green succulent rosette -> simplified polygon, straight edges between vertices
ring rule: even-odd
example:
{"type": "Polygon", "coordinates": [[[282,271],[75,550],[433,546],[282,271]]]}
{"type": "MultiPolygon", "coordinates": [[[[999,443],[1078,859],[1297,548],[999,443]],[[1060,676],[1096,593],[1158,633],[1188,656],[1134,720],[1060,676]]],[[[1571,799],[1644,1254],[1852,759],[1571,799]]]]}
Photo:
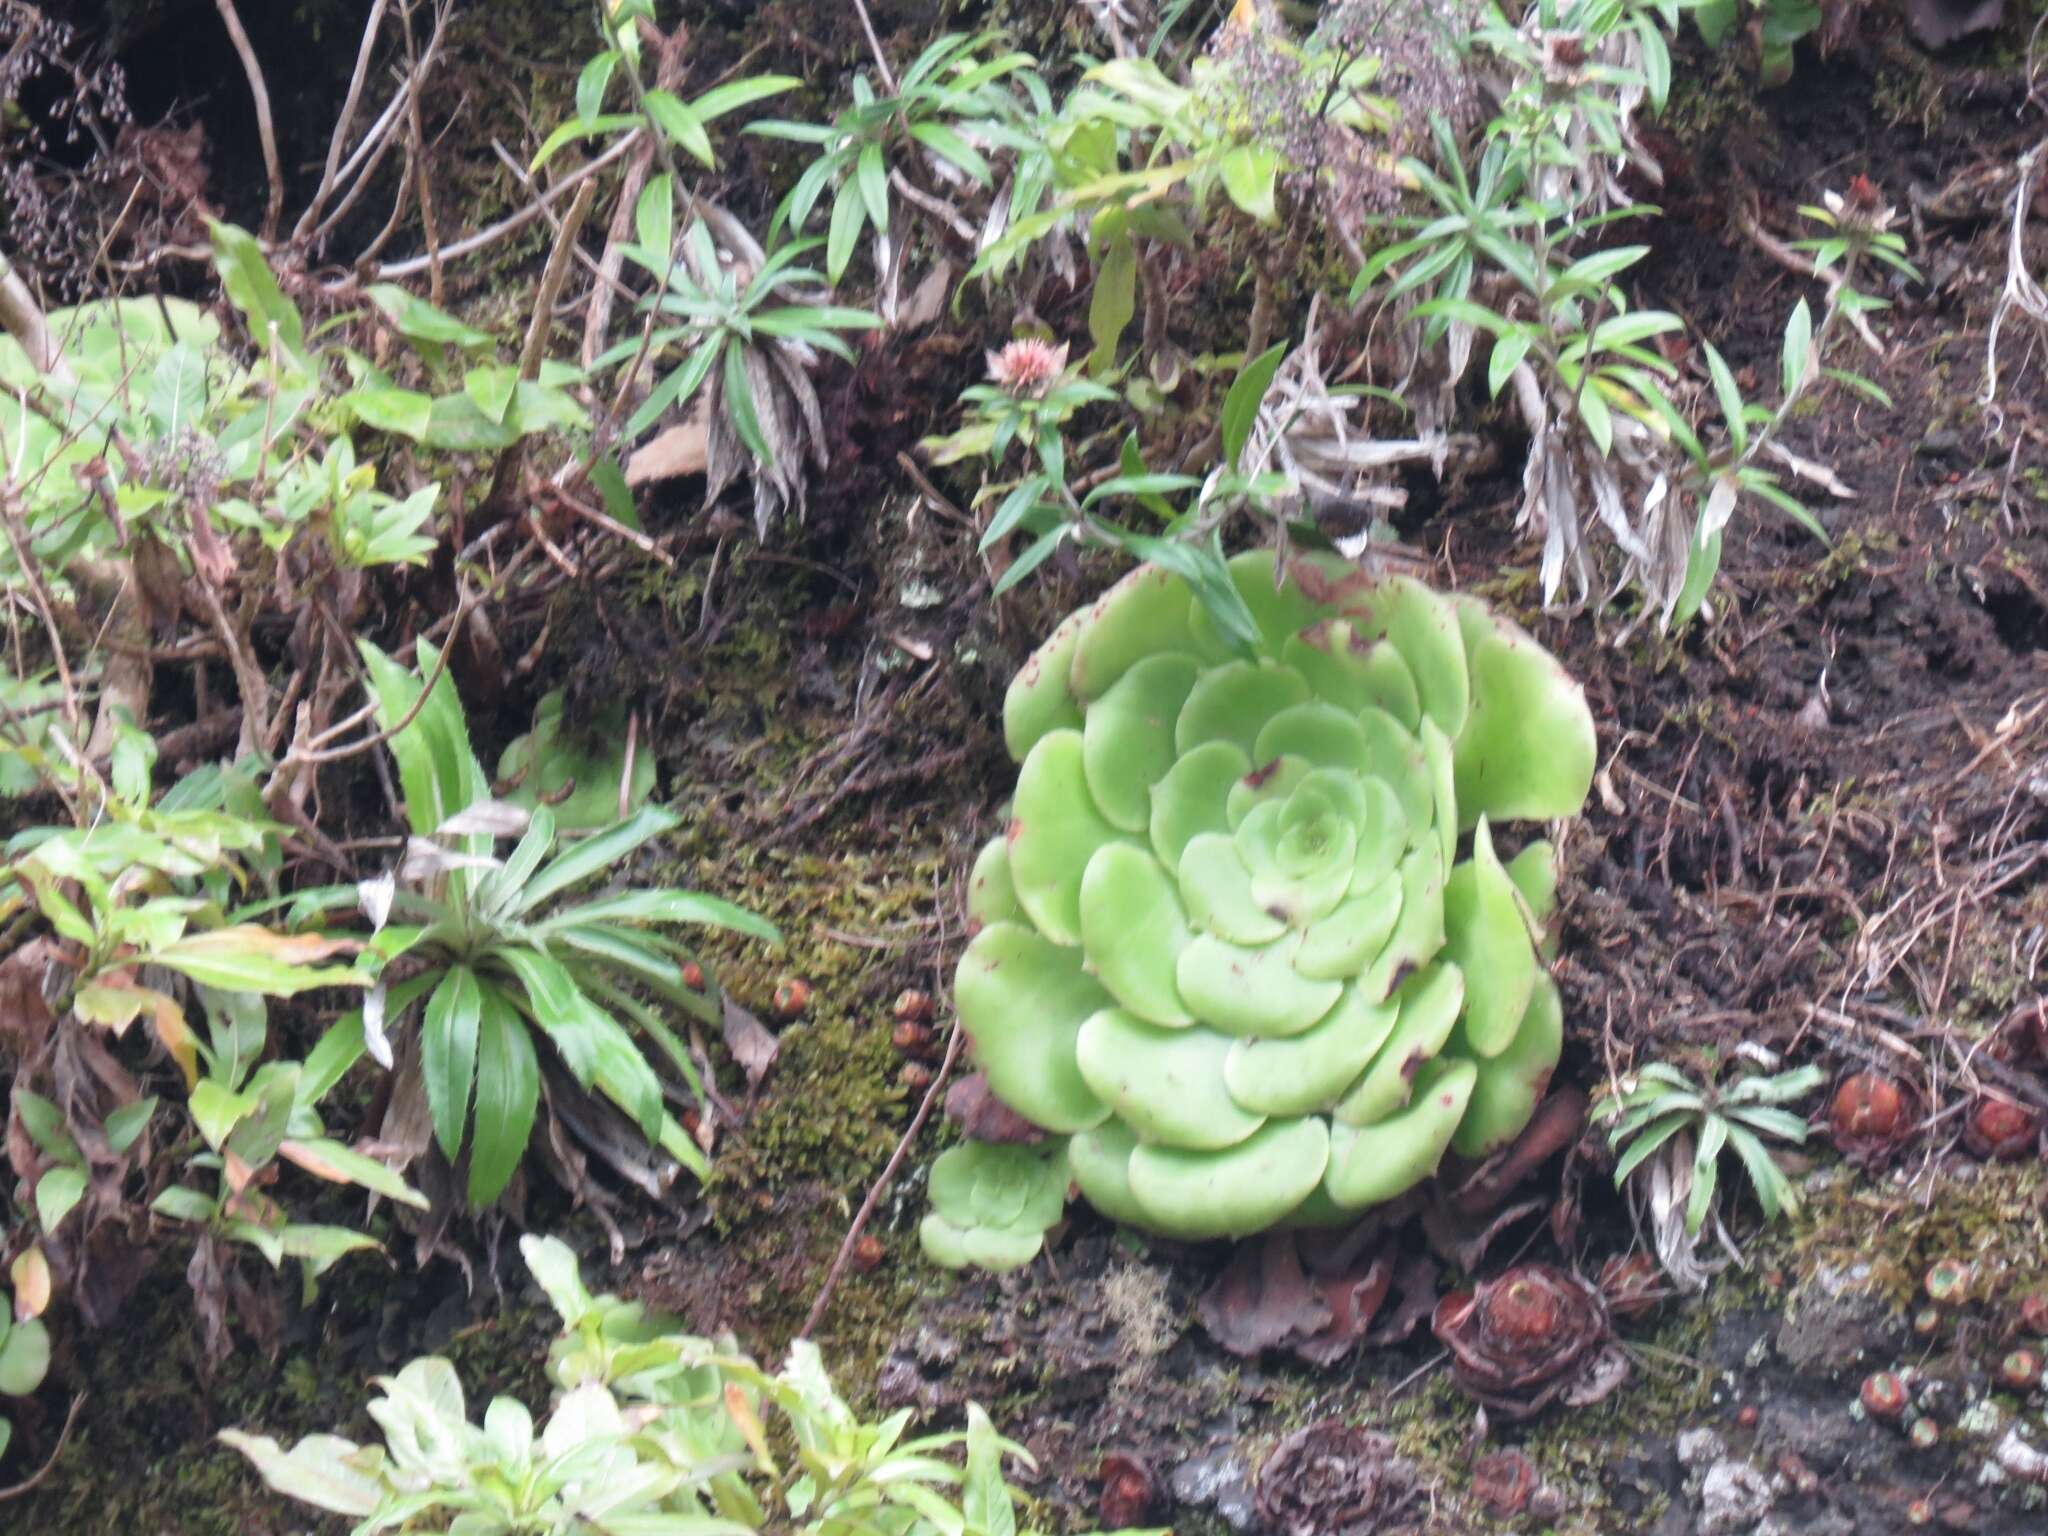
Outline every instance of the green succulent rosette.
{"type": "Polygon", "coordinates": [[[928,1258],[948,1269],[975,1267],[997,1272],[1022,1267],[1039,1253],[1045,1232],[1061,1219],[1070,1182],[1062,1150],[1057,1144],[1039,1148],[967,1142],[950,1149],[934,1160],[929,1177],[930,1210],[920,1225],[920,1243],[928,1258]]]}
{"type": "Polygon", "coordinates": [[[1497,820],[1569,817],[1582,806],[1595,765],[1595,730],[1581,690],[1534,639],[1475,599],[1442,595],[1407,577],[1372,578],[1338,561],[1254,553],[1231,561],[1231,575],[1260,630],[1256,656],[1233,652],[1181,576],[1146,566],[1062,624],[1017,675],[1005,702],[1006,741],[1020,767],[1008,830],[979,856],[969,902],[978,930],[955,975],[959,1015],[992,1092],[1031,1123],[1067,1138],[1067,1165],[1083,1196],[1113,1220],[1192,1240],[1346,1220],[1430,1177],[1448,1149],[1476,1159],[1507,1143],[1525,1126],[1559,1056],[1562,1010],[1539,954],[1555,885],[1551,845],[1537,841],[1504,863],[1491,836],[1497,820]]]}

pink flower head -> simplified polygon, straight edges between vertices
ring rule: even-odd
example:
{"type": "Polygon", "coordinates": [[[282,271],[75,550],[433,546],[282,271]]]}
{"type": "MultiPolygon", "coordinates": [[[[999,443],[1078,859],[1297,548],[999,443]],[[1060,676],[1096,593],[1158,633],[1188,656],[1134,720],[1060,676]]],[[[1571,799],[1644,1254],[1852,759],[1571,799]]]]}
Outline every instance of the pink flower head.
{"type": "Polygon", "coordinates": [[[1825,190],[1822,196],[1823,204],[1843,231],[1852,235],[1867,235],[1886,232],[1897,220],[1897,210],[1885,203],[1881,188],[1865,175],[1859,173],[1852,178],[1846,194],[1825,190]]]}
{"type": "Polygon", "coordinates": [[[989,379],[1007,393],[1020,398],[1041,396],[1066,367],[1068,345],[1055,345],[1039,338],[1022,338],[1008,343],[998,351],[986,353],[989,379]]]}

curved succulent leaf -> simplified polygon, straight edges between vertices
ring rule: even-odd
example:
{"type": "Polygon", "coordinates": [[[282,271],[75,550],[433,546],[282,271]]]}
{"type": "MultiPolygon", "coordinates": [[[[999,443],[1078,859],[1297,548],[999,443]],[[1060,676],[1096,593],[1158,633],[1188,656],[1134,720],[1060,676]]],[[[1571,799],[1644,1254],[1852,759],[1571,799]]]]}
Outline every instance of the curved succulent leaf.
{"type": "Polygon", "coordinates": [[[1469,1106],[1451,1145],[1459,1156],[1478,1161],[1512,1142],[1528,1122],[1546,1090],[1561,1053],[1563,1021],[1561,996],[1550,976],[1538,973],[1523,1017],[1509,1045],[1490,1059],[1481,1062],[1469,1106]]]}
{"type": "Polygon", "coordinates": [[[1393,1199],[1433,1175],[1465,1112],[1479,1071],[1474,1062],[1433,1060],[1416,1072],[1412,1099],[1403,1109],[1375,1123],[1355,1127],[1338,1120],[1331,1124],[1331,1155],[1326,1189],[1341,1208],[1356,1211],[1393,1199]]]}

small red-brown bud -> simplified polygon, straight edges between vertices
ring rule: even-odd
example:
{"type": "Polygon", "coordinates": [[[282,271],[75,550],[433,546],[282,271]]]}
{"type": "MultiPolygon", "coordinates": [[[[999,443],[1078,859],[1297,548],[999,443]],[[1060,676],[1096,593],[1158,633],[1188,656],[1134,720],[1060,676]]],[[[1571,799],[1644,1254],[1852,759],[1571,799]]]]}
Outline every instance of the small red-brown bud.
{"type": "Polygon", "coordinates": [[[923,1055],[929,1050],[932,1040],[932,1032],[928,1025],[911,1020],[902,1020],[894,1026],[891,1037],[894,1048],[899,1052],[910,1055],[923,1055]]]}
{"type": "Polygon", "coordinates": [[[913,1092],[921,1092],[930,1087],[934,1075],[930,1067],[920,1062],[912,1061],[905,1063],[899,1075],[899,1080],[904,1087],[913,1092]]]}
{"type": "Polygon", "coordinates": [[[1788,1451],[1778,1457],[1776,1465],[1780,1476],[1801,1494],[1810,1494],[1818,1490],[1820,1478],[1797,1452],[1788,1451]]]}
{"type": "Polygon", "coordinates": [[[775,1012],[784,1019],[793,1019],[805,1012],[811,1000],[812,988],[808,982],[800,978],[786,978],[777,984],[771,1001],[775,1012]]]}
{"type": "Polygon", "coordinates": [[[2043,1116],[2030,1107],[2005,1099],[1985,1096],[1975,1100],[1963,1125],[1963,1144],[1976,1156],[1992,1160],[2014,1160],[2034,1151],[2043,1116]]]}
{"type": "Polygon", "coordinates": [[[1925,1287],[1929,1298],[1938,1304],[1947,1305],[1963,1300],[1972,1280],[1972,1271],[1967,1264],[1955,1259],[1943,1259],[1931,1266],[1925,1278],[1925,1287]]]}
{"type": "Polygon", "coordinates": [[[1102,1458],[1099,1471],[1102,1487],[1099,1505],[1100,1526],[1105,1530],[1116,1531],[1150,1525],[1156,1521],[1162,1501],[1159,1482],[1151,1468],[1135,1455],[1112,1451],[1102,1458]]]}
{"type": "Polygon", "coordinates": [[[893,1018],[900,1023],[928,1024],[934,1016],[934,1006],[929,993],[916,989],[906,989],[896,998],[892,1011],[893,1018]]]}
{"type": "Polygon", "coordinates": [[[691,961],[684,964],[681,969],[681,974],[684,985],[693,990],[701,990],[705,982],[704,972],[698,963],[691,961]]]}
{"type": "Polygon", "coordinates": [[[1915,1314],[1912,1325],[1916,1333],[1923,1337],[1932,1336],[1939,1329],[1941,1322],[1941,1314],[1938,1309],[1932,1306],[1921,1307],[1915,1314]]]}
{"type": "Polygon", "coordinates": [[[1516,1346],[1547,1345],[1560,1331],[1563,1314],[1563,1305],[1555,1288],[1521,1272],[1511,1271],[1487,1293],[1487,1318],[1496,1332],[1516,1346]]]}
{"type": "Polygon", "coordinates": [[[1922,1416],[1913,1420],[1908,1431],[1909,1441],[1914,1448],[1920,1450],[1932,1449],[1940,1441],[1940,1428],[1931,1417],[1922,1416]]]}
{"type": "Polygon", "coordinates": [[[885,1250],[880,1240],[871,1233],[863,1233],[855,1243],[849,1255],[849,1262],[860,1273],[870,1273],[878,1267],[885,1255],[885,1250]]]}
{"type": "Polygon", "coordinates": [[[1895,1151],[1912,1132],[1916,1117],[1907,1094],[1898,1081],[1878,1073],[1860,1072],[1843,1079],[1831,1099],[1828,1118],[1831,1135],[1838,1150],[1853,1161],[1871,1166],[1895,1151]]]}
{"type": "Polygon", "coordinates": [[[2037,1334],[2048,1334],[2048,1292],[2036,1292],[2025,1297],[2020,1304],[2020,1325],[2028,1331],[2037,1334]]]}
{"type": "Polygon", "coordinates": [[[1901,1376],[1889,1371],[1878,1371],[1865,1378],[1860,1390],[1859,1399],[1866,1413],[1873,1418],[1884,1420],[1897,1420],[1904,1412],[1908,1402],[1907,1390],[1901,1376]]]}
{"type": "Polygon", "coordinates": [[[2030,1391],[2040,1384],[2043,1372],[2042,1356],[2036,1351],[2024,1347],[2007,1353],[2000,1362],[1999,1379],[2006,1386],[2016,1391],[2030,1391]]]}
{"type": "Polygon", "coordinates": [[[1474,1497],[1488,1513],[1499,1519],[1508,1519],[1527,1510],[1542,1481],[1533,1462],[1522,1450],[1510,1448],[1481,1457],[1474,1466],[1472,1486],[1474,1497]]]}
{"type": "Polygon", "coordinates": [[[1906,1507],[1905,1518],[1909,1524],[1917,1527],[1931,1525],[1935,1518],[1935,1511],[1931,1500],[1924,1498],[1914,1500],[1906,1507]]]}
{"type": "Polygon", "coordinates": [[[1760,1411],[1754,1403],[1746,1403],[1739,1408],[1736,1415],[1736,1421],[1739,1427],[1750,1430],[1756,1426],[1760,1418],[1760,1411]]]}

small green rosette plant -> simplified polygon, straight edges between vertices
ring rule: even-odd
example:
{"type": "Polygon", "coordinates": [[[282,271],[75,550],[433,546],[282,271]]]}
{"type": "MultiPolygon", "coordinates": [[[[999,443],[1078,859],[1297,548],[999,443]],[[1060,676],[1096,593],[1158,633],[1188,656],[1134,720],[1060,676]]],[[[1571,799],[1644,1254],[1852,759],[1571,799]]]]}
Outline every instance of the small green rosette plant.
{"type": "Polygon", "coordinates": [[[923,1218],[919,1237],[926,1254],[944,1267],[1006,1270],[1021,1267],[1038,1254],[1046,1231],[1059,1221],[1066,1203],[1069,1176],[1062,1150],[969,1142],[946,1150],[933,1163],[928,1180],[932,1211],[923,1218]]]}
{"type": "Polygon", "coordinates": [[[955,975],[960,1018],[991,1091],[1024,1118],[1065,1141],[1066,1164],[1083,1197],[1112,1220],[1169,1237],[1198,1240],[1347,1220],[1431,1177],[1447,1151],[1478,1159],[1506,1144],[1526,1125],[1559,1057],[1562,1023],[1558,994],[1541,961],[1556,882],[1552,845],[1536,840],[1504,862],[1493,841],[1497,822],[1568,817],[1582,806],[1595,766],[1595,732],[1581,689],[1534,639],[1479,601],[1325,560],[1257,552],[1229,564],[1260,638],[1249,654],[1225,641],[1180,575],[1146,566],[1064,622],[1018,674],[1004,703],[1007,746],[1021,764],[1008,829],[977,860],[969,905],[978,930],[955,975]]]}

